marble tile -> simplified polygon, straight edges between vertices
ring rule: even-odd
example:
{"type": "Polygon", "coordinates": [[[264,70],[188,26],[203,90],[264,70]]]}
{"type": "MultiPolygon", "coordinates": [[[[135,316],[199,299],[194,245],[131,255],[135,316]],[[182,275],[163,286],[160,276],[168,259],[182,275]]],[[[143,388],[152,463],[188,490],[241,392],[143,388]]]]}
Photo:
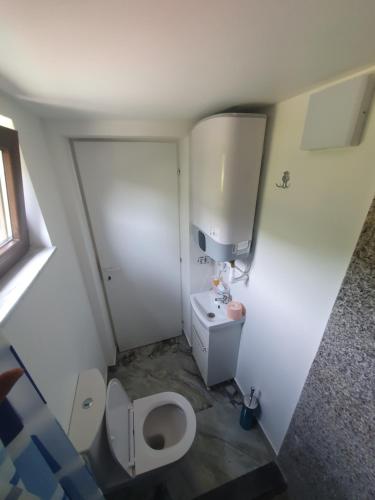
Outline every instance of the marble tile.
{"type": "Polygon", "coordinates": [[[174,391],[180,393],[189,400],[196,412],[209,408],[216,402],[227,401],[228,397],[225,390],[225,384],[221,385],[212,391],[207,391],[191,353],[190,349],[184,336],[178,337],[140,348],[131,350],[121,354],[115,367],[109,370],[109,378],[116,377],[122,382],[131,399],[138,398],[164,391],[174,391]]]}
{"type": "Polygon", "coordinates": [[[271,461],[274,457],[273,453],[265,439],[263,434],[257,426],[249,431],[243,430],[239,424],[240,409],[233,407],[229,402],[214,405],[214,406],[197,414],[197,433],[195,441],[187,454],[177,465],[173,471],[173,475],[167,480],[167,486],[171,496],[175,500],[190,500],[204,493],[271,461]]]}
{"type": "Polygon", "coordinates": [[[185,457],[171,467],[169,471],[163,475],[163,486],[161,490],[133,493],[131,498],[156,498],[161,492],[168,492],[172,500],[189,500],[226,482],[269,462],[274,459],[274,454],[260,429],[256,427],[249,431],[244,431],[239,424],[241,397],[234,383],[223,383],[207,391],[184,335],[172,339],[129,351],[120,355],[116,367],[109,369],[109,378],[117,377],[123,384],[131,399],[137,398],[164,391],[175,391],[186,397],[192,405],[197,415],[197,433],[194,443],[185,457]]]}

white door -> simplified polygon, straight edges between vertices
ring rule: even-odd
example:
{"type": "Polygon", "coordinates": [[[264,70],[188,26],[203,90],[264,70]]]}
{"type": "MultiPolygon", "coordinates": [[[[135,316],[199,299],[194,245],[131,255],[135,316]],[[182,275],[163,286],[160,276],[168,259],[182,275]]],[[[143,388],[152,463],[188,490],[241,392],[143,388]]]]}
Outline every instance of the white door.
{"type": "Polygon", "coordinates": [[[119,349],[124,350],[179,335],[181,330],[180,266],[177,158],[177,146],[173,143],[108,141],[75,141],[74,146],[79,172],[105,288],[119,349]]]}

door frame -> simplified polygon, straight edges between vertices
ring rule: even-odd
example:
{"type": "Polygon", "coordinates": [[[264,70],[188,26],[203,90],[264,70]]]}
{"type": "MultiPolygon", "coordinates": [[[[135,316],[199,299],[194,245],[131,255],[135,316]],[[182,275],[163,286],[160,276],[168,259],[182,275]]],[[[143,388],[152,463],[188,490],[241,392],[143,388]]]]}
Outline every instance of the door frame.
{"type": "Polygon", "coordinates": [[[91,266],[93,272],[100,279],[101,291],[104,298],[106,310],[110,324],[113,340],[116,347],[116,353],[120,352],[113,321],[108,298],[104,282],[104,277],[101,268],[95,239],[89,212],[84,190],[82,178],[74,145],[77,142],[106,142],[147,143],[170,143],[176,145],[177,189],[178,230],[179,239],[178,237],[179,261],[180,261],[179,270],[180,303],[181,317],[181,333],[183,329],[183,301],[182,294],[181,241],[181,191],[180,170],[179,151],[180,147],[179,140],[175,138],[161,137],[117,137],[113,138],[107,137],[76,137],[68,139],[72,157],[75,176],[77,181],[80,199],[83,208],[85,219],[85,223],[87,227],[92,248],[95,258],[95,267],[91,266]]]}

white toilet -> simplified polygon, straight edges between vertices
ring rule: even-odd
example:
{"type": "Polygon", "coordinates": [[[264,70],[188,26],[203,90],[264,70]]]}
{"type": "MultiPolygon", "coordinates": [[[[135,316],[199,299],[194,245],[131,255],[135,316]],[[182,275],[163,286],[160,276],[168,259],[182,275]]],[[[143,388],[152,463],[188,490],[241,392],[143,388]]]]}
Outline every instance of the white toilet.
{"type": "Polygon", "coordinates": [[[170,464],[181,458],[191,448],[196,432],[196,418],[193,408],[186,398],[175,392],[164,392],[131,401],[119,380],[112,378],[107,387],[100,372],[96,368],[82,372],[79,376],[69,429],[69,436],[76,449],[85,459],[103,490],[108,490],[134,477],[170,464]]]}

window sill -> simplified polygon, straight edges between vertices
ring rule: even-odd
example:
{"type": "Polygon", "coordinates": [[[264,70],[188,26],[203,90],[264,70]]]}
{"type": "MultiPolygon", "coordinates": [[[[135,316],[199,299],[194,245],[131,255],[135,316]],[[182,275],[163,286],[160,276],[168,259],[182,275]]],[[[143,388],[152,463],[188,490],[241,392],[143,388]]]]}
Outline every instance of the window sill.
{"type": "Polygon", "coordinates": [[[28,289],[47,263],[57,247],[50,247],[48,248],[31,248],[24,258],[19,261],[0,281],[0,325],[5,321],[12,310],[28,289]]]}

